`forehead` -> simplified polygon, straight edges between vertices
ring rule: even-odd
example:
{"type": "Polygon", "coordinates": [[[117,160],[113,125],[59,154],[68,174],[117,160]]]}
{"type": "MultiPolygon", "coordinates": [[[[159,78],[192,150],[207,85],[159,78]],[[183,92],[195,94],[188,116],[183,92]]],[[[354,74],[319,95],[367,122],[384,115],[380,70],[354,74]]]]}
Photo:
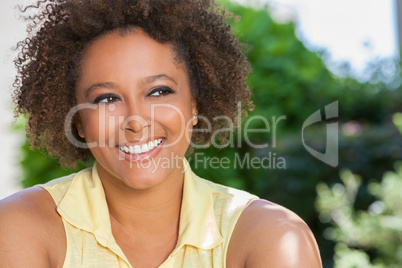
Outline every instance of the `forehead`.
{"type": "Polygon", "coordinates": [[[182,67],[176,60],[176,54],[172,45],[159,43],[153,39],[141,30],[137,29],[123,35],[117,31],[109,33],[93,41],[86,50],[83,55],[81,63],[81,82],[85,82],[88,78],[95,77],[101,77],[106,80],[112,78],[121,77],[129,75],[132,78],[138,78],[150,76],[157,74],[185,75],[187,77],[186,73],[182,67]]]}

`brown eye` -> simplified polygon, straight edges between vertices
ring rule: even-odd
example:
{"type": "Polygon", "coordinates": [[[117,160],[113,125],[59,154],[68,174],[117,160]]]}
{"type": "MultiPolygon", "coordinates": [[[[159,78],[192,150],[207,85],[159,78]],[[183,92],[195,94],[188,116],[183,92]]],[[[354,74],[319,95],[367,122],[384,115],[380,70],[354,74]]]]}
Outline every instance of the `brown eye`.
{"type": "Polygon", "coordinates": [[[171,88],[167,87],[159,87],[161,88],[157,88],[151,91],[148,95],[148,96],[159,97],[175,93],[171,88]]]}
{"type": "Polygon", "coordinates": [[[93,103],[95,104],[102,103],[112,103],[118,100],[120,98],[115,95],[111,94],[106,94],[104,95],[98,96],[94,101],[93,103]]]}

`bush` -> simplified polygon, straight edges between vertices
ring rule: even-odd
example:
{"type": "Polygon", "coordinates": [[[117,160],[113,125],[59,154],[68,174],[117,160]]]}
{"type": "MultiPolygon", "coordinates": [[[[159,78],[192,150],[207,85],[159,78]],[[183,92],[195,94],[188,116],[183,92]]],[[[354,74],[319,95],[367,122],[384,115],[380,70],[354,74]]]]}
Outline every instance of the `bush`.
{"type": "Polygon", "coordinates": [[[348,170],[344,170],[341,174],[342,182],[329,187],[325,184],[321,183],[317,186],[318,197],[317,202],[317,208],[320,213],[320,220],[331,223],[333,227],[328,227],[325,231],[325,235],[330,239],[337,242],[335,249],[335,267],[349,268],[356,267],[386,267],[391,268],[402,267],[402,195],[399,193],[402,188],[402,162],[398,162],[395,166],[396,172],[387,172],[384,176],[381,182],[372,182],[368,184],[369,193],[373,195],[376,199],[371,203],[367,210],[360,210],[356,209],[355,204],[357,198],[357,194],[361,187],[362,183],[361,177],[355,175],[348,170]]]}

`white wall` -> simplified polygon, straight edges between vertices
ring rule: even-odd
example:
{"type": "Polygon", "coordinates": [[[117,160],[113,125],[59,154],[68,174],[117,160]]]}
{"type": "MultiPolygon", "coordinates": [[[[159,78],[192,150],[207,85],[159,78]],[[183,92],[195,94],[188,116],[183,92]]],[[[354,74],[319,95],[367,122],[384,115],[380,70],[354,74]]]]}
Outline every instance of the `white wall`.
{"type": "Polygon", "coordinates": [[[18,20],[15,15],[14,6],[17,1],[7,0],[1,0],[0,5],[0,149],[0,199],[1,199],[17,191],[22,188],[18,184],[20,173],[18,166],[19,156],[19,145],[23,137],[18,133],[12,133],[10,127],[13,121],[13,117],[11,96],[13,77],[15,74],[15,70],[13,66],[13,59],[15,54],[11,49],[19,40],[23,38],[25,29],[24,23],[18,20]]]}

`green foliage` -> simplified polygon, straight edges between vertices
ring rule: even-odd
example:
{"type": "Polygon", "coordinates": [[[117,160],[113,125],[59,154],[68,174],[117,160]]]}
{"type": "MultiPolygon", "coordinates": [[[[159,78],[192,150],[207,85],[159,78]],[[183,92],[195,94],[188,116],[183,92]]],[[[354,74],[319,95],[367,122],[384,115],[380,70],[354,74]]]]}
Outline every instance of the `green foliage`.
{"type": "Polygon", "coordinates": [[[42,184],[52,179],[61,177],[69,174],[74,173],[87,167],[92,166],[93,162],[85,165],[79,162],[76,169],[70,169],[62,167],[61,166],[57,158],[46,157],[47,154],[45,150],[42,151],[37,149],[33,150],[30,145],[26,140],[21,147],[21,156],[22,160],[20,162],[21,167],[23,167],[22,172],[22,178],[21,183],[24,188],[33,186],[38,184],[42,184]]]}
{"type": "MultiPolygon", "coordinates": [[[[38,184],[42,184],[52,179],[64,176],[78,171],[84,168],[92,165],[92,163],[85,165],[79,162],[76,169],[72,169],[62,168],[58,160],[59,159],[48,157],[47,152],[43,149],[39,150],[37,149],[33,149],[27,140],[24,141],[20,148],[20,164],[22,171],[22,177],[20,181],[21,185],[25,188],[33,186],[38,184]]],[[[26,121],[24,118],[19,118],[16,123],[13,127],[14,131],[23,131],[26,121]]]]}
{"type": "Polygon", "coordinates": [[[400,132],[402,133],[402,113],[398,113],[394,114],[393,119],[392,117],[393,122],[400,132]]]}
{"type": "MultiPolygon", "coordinates": [[[[254,113],[269,118],[276,116],[286,115],[285,131],[299,130],[302,122],[319,107],[322,107],[339,99],[340,113],[344,121],[364,119],[375,123],[380,122],[388,115],[401,109],[401,103],[396,101],[401,98],[401,90],[390,91],[385,85],[379,82],[371,83],[362,83],[350,77],[336,78],[328,71],[318,53],[307,50],[301,41],[296,38],[294,23],[280,24],[274,22],[265,10],[256,10],[232,4],[230,9],[241,17],[240,21],[232,26],[241,42],[251,45],[247,56],[253,71],[249,78],[249,84],[253,92],[253,98],[256,108],[254,113]]],[[[374,68],[381,69],[382,66],[372,67],[372,72],[379,76],[381,72],[374,68]]],[[[393,62],[387,64],[397,64],[393,62]]]]}
{"type": "Polygon", "coordinates": [[[346,244],[342,243],[338,243],[335,247],[335,253],[336,251],[335,260],[335,268],[363,268],[361,267],[368,268],[388,268],[380,264],[372,264],[370,261],[370,257],[362,250],[349,248],[346,244]]]}
{"type": "Polygon", "coordinates": [[[235,26],[238,37],[244,43],[249,44],[251,48],[247,55],[252,67],[253,72],[249,79],[249,84],[253,91],[253,98],[256,104],[255,114],[267,117],[287,115],[286,126],[291,127],[297,122],[302,122],[312,112],[315,107],[311,107],[311,103],[318,105],[326,105],[332,97],[325,93],[322,100],[316,97],[325,89],[329,94],[332,90],[333,78],[323,64],[322,60],[314,53],[307,50],[294,34],[294,24],[276,24],[264,9],[259,11],[235,5],[232,9],[235,14],[239,14],[242,19],[235,26]]]}
{"type": "Polygon", "coordinates": [[[321,183],[317,185],[318,198],[317,201],[317,209],[320,213],[320,220],[332,223],[333,227],[328,227],[325,232],[328,238],[337,242],[335,249],[335,267],[349,268],[356,267],[402,267],[402,195],[399,193],[402,188],[402,161],[396,164],[396,172],[387,172],[384,176],[381,182],[371,182],[368,186],[368,190],[377,199],[370,204],[367,210],[359,210],[355,209],[355,204],[358,190],[360,189],[363,180],[346,169],[341,174],[342,183],[338,183],[329,188],[326,184],[321,183]]]}

